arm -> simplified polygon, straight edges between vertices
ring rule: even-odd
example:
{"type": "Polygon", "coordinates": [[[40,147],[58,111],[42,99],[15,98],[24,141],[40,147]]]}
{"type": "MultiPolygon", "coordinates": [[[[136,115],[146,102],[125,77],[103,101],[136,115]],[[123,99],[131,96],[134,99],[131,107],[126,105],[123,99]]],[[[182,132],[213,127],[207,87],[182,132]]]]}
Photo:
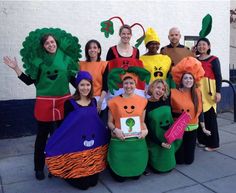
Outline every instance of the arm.
{"type": "Polygon", "coordinates": [[[114,119],[110,110],[108,112],[108,126],[111,131],[112,137],[116,137],[121,140],[125,140],[125,137],[122,131],[121,130],[121,129],[116,128],[114,124],[114,119]]]}
{"type": "Polygon", "coordinates": [[[221,73],[220,62],[218,58],[216,58],[216,59],[212,61],[212,69],[215,76],[216,86],[216,97],[215,99],[216,103],[220,102],[221,98],[221,92],[220,94],[221,90],[222,77],[221,73]]]}
{"type": "Polygon", "coordinates": [[[106,61],[109,61],[115,58],[115,56],[112,50],[112,48],[109,48],[106,58],[106,61]]]}
{"type": "Polygon", "coordinates": [[[141,132],[141,136],[140,134],[139,138],[145,138],[148,133],[148,130],[144,120],[145,120],[146,111],[145,109],[142,115],[141,122],[141,129],[142,127],[141,132]]]}
{"type": "Polygon", "coordinates": [[[71,104],[70,100],[66,100],[68,101],[65,101],[64,106],[64,120],[70,113],[71,112],[75,109],[74,108],[72,104],[71,104]]]}
{"type": "Polygon", "coordinates": [[[76,78],[73,76],[71,76],[69,81],[74,88],[76,89],[77,87],[76,82],[76,78]]]}
{"type": "Polygon", "coordinates": [[[11,57],[5,56],[4,58],[3,56],[4,63],[8,66],[15,71],[19,79],[25,83],[26,85],[30,85],[36,82],[35,80],[31,79],[32,78],[23,73],[21,69],[19,67],[16,59],[14,56],[14,59],[9,58],[11,57]]]}

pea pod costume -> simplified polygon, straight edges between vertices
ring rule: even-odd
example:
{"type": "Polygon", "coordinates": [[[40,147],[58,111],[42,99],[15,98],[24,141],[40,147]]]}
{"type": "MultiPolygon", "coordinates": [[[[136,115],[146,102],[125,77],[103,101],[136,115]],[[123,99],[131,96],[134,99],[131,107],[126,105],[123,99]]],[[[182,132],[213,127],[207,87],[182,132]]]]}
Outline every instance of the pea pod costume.
{"type": "Polygon", "coordinates": [[[64,101],[70,97],[69,82],[71,78],[75,76],[75,75],[78,70],[77,64],[78,60],[81,56],[80,52],[81,52],[80,46],[78,43],[78,39],[65,31],[58,28],[44,28],[40,29],[36,29],[35,31],[30,32],[28,36],[23,43],[23,47],[20,53],[22,57],[22,61],[24,62],[25,73],[31,77],[31,79],[35,80],[36,93],[35,116],[38,121],[55,121],[63,119],[63,109],[64,101]],[[52,35],[55,39],[57,43],[57,50],[55,54],[51,54],[47,53],[40,41],[45,35],[52,35]]]}
{"type": "Polygon", "coordinates": [[[149,163],[152,168],[159,172],[166,172],[171,170],[176,166],[175,153],[179,147],[181,143],[181,140],[177,140],[172,143],[170,149],[165,148],[161,146],[162,141],[163,142],[167,143],[165,138],[164,135],[173,122],[173,120],[170,106],[166,103],[162,101],[158,102],[150,102],[149,100],[147,107],[146,115],[146,119],[145,121],[148,127],[149,132],[148,134],[147,141],[149,153],[149,163]]]}

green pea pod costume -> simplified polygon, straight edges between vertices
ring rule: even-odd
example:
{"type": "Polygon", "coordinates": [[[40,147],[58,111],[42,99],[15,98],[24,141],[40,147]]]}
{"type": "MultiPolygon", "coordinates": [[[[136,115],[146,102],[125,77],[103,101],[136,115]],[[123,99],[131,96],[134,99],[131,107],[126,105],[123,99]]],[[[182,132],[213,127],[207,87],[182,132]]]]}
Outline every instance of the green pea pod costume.
{"type": "Polygon", "coordinates": [[[171,144],[171,148],[169,149],[162,147],[160,144],[156,143],[153,139],[157,138],[160,142],[166,142],[164,135],[167,130],[174,121],[173,120],[170,106],[163,106],[156,108],[151,111],[147,113],[149,124],[148,125],[149,132],[148,136],[152,135],[154,137],[148,137],[147,140],[148,147],[149,153],[149,164],[156,170],[160,172],[166,172],[171,170],[176,166],[175,153],[179,147],[182,141],[183,140],[177,140],[171,144]]]}
{"type": "Polygon", "coordinates": [[[125,177],[130,177],[137,176],[141,175],[144,171],[147,165],[148,159],[148,154],[146,140],[144,139],[132,138],[126,139],[123,141],[120,140],[115,138],[112,138],[109,145],[108,154],[108,162],[113,172],[120,176],[125,177]]]}

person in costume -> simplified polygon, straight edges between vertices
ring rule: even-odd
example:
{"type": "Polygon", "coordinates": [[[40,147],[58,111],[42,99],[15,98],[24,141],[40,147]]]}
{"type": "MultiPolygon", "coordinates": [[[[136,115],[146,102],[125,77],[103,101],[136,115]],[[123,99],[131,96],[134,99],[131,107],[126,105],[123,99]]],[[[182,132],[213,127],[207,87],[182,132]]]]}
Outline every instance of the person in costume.
{"type": "Polygon", "coordinates": [[[160,39],[159,37],[153,28],[148,28],[145,33],[145,37],[144,42],[146,47],[148,51],[143,55],[140,58],[144,65],[144,68],[148,70],[151,74],[151,82],[152,82],[157,79],[161,79],[166,80],[170,88],[175,88],[175,85],[170,75],[168,74],[170,70],[171,64],[171,59],[166,55],[159,54],[158,51],[160,44],[160,39]]]}
{"type": "Polygon", "coordinates": [[[205,151],[213,151],[219,148],[219,137],[217,121],[217,112],[216,110],[217,104],[221,99],[221,84],[222,78],[219,58],[210,54],[211,52],[211,46],[210,41],[204,37],[199,39],[196,45],[198,57],[197,58],[202,64],[202,66],[205,71],[204,77],[200,80],[200,87],[202,94],[203,104],[203,108],[204,116],[206,127],[211,133],[211,135],[205,135],[202,129],[198,129],[198,141],[200,146],[205,147],[205,151]]]}
{"type": "Polygon", "coordinates": [[[36,100],[34,112],[37,121],[38,129],[35,143],[34,156],[34,167],[36,179],[41,180],[45,178],[44,172],[45,158],[44,151],[48,135],[53,133],[54,129],[58,127],[64,117],[64,101],[71,97],[69,87],[69,82],[74,83],[76,73],[78,69],[77,64],[81,51],[80,46],[78,43],[78,38],[75,37],[61,29],[47,28],[43,28],[30,32],[23,43],[23,48],[20,52],[24,63],[25,73],[23,73],[17,63],[16,57],[13,59],[8,56],[4,57],[4,63],[14,70],[21,81],[28,85],[34,84],[36,88],[36,100]]]}
{"type": "Polygon", "coordinates": [[[130,67],[126,70],[119,68],[113,69],[109,74],[108,88],[112,94],[113,88],[118,89],[117,83],[122,82],[124,93],[109,100],[108,103],[109,110],[108,117],[108,126],[111,131],[112,136],[110,142],[108,152],[108,162],[110,169],[111,174],[113,178],[117,181],[122,182],[126,180],[124,179],[131,178],[138,179],[142,174],[147,166],[148,156],[148,152],[146,143],[145,138],[148,132],[146,125],[144,121],[145,117],[145,111],[147,100],[144,98],[134,93],[135,87],[137,80],[137,76],[134,74],[138,74],[141,79],[149,82],[150,77],[150,73],[143,68],[135,67],[130,67]],[[133,133],[136,126],[138,133],[133,133]],[[127,127],[129,131],[125,131],[127,127]],[[120,79],[120,74],[122,74],[120,79]]]}
{"type": "Polygon", "coordinates": [[[180,144],[180,140],[177,140],[170,144],[167,142],[164,136],[165,133],[173,123],[173,119],[171,111],[169,96],[169,89],[167,84],[164,80],[160,79],[156,79],[149,87],[148,93],[150,96],[146,109],[145,123],[146,123],[148,130],[147,142],[148,146],[149,154],[149,165],[154,173],[159,173],[170,172],[176,165],[175,154],[180,144]]]}
{"type": "MultiPolygon", "coordinates": [[[[109,61],[107,68],[105,72],[106,78],[108,74],[113,68],[122,68],[126,70],[127,70],[127,68],[131,66],[135,66],[143,68],[143,63],[139,59],[139,51],[137,47],[141,44],[144,38],[145,34],[145,32],[141,24],[137,23],[135,23],[131,25],[124,24],[123,20],[119,17],[115,16],[106,21],[101,22],[101,31],[105,33],[105,37],[109,37],[109,34],[114,34],[113,23],[111,20],[115,19],[119,19],[122,25],[121,26],[119,30],[119,32],[120,40],[118,44],[109,48],[108,53],[107,51],[106,61],[109,61]],[[130,45],[130,41],[132,36],[132,27],[137,26],[137,25],[141,27],[143,31],[143,36],[137,40],[137,44],[135,45],[136,47],[130,45]]],[[[135,91],[135,93],[139,95],[144,97],[145,83],[139,80],[138,80],[135,91]]],[[[116,91],[115,91],[113,96],[109,96],[111,97],[119,95],[123,93],[123,92],[122,88],[121,88],[116,91]]]]}
{"type": "Polygon", "coordinates": [[[77,87],[76,91],[72,98],[65,102],[65,118],[61,125],[49,139],[45,149],[46,155],[46,161],[49,171],[54,175],[62,178],[74,187],[84,190],[97,184],[100,172],[106,168],[106,159],[109,135],[108,130],[99,117],[96,105],[97,103],[95,98],[93,98],[93,91],[92,76],[86,71],[81,71],[77,73],[76,82],[77,87]]]}
{"type": "Polygon", "coordinates": [[[194,56],[194,54],[189,48],[185,46],[180,44],[180,40],[181,36],[180,31],[177,27],[172,27],[169,31],[168,39],[170,40],[170,44],[161,48],[161,54],[167,55],[171,58],[172,64],[172,66],[176,65],[179,62],[185,57],[190,56],[194,56]]]}
{"type": "Polygon", "coordinates": [[[100,43],[96,40],[90,40],[86,43],[85,50],[86,61],[80,61],[80,70],[87,71],[91,74],[93,78],[93,82],[94,96],[96,98],[97,102],[97,107],[101,118],[106,125],[107,123],[108,111],[107,107],[107,103],[105,98],[108,90],[107,85],[107,80],[104,74],[107,64],[107,62],[101,60],[101,55],[102,49],[100,43]]]}
{"type": "Polygon", "coordinates": [[[186,128],[183,136],[183,140],[181,145],[179,149],[176,153],[176,160],[177,164],[192,164],[194,160],[194,153],[196,144],[198,121],[204,129],[204,133],[209,136],[209,130],[205,130],[205,126],[202,111],[202,100],[201,91],[197,88],[197,84],[204,75],[204,70],[200,62],[196,59],[192,57],[186,57],[179,62],[176,66],[172,67],[172,71],[173,79],[176,83],[178,85],[178,89],[171,89],[171,101],[172,115],[176,120],[182,112],[187,112],[192,117],[186,128]]]}

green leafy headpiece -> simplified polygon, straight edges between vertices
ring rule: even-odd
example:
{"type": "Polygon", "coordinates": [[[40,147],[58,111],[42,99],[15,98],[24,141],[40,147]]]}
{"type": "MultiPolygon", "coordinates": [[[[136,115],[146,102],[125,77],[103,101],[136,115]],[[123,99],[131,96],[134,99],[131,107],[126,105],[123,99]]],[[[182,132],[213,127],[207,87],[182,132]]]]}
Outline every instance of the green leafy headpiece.
{"type": "MultiPolygon", "coordinates": [[[[119,88],[118,84],[122,83],[122,79],[128,74],[128,76],[133,77],[139,76],[138,77],[141,81],[145,81],[148,84],[150,80],[151,76],[150,72],[143,68],[134,66],[131,66],[126,70],[122,68],[114,68],[109,72],[108,77],[108,88],[111,94],[114,94],[114,90],[118,90],[119,88]]],[[[134,79],[136,79],[135,77],[134,79]]]]}
{"type": "MultiPolygon", "coordinates": [[[[44,28],[40,29],[36,29],[35,31],[31,31],[27,37],[26,37],[24,42],[22,43],[23,47],[20,52],[24,64],[23,66],[25,69],[26,74],[33,75],[34,75],[35,69],[38,68],[37,63],[41,63],[39,62],[34,62],[37,61],[50,61],[50,55],[46,54],[45,50],[41,44],[41,38],[46,35],[51,35],[56,38],[57,43],[57,47],[68,56],[76,63],[78,62],[79,58],[81,58],[81,46],[80,46],[78,38],[65,31],[58,28],[44,28]]],[[[33,77],[31,78],[35,78],[37,77],[33,77]]]]}
{"type": "Polygon", "coordinates": [[[200,32],[199,33],[200,38],[204,38],[211,32],[212,26],[212,16],[209,14],[207,14],[202,20],[202,28],[200,32]]]}
{"type": "MultiPolygon", "coordinates": [[[[110,36],[108,35],[112,35],[114,34],[114,30],[113,23],[111,20],[117,18],[115,19],[119,19],[123,27],[124,23],[123,20],[119,17],[117,16],[115,16],[105,21],[103,21],[100,23],[101,27],[101,33],[102,31],[107,39],[110,36]]],[[[139,47],[143,41],[145,37],[145,31],[143,27],[140,23],[135,23],[130,26],[130,28],[131,28],[137,25],[141,27],[143,31],[143,35],[139,38],[136,41],[135,47],[139,47]]]]}

